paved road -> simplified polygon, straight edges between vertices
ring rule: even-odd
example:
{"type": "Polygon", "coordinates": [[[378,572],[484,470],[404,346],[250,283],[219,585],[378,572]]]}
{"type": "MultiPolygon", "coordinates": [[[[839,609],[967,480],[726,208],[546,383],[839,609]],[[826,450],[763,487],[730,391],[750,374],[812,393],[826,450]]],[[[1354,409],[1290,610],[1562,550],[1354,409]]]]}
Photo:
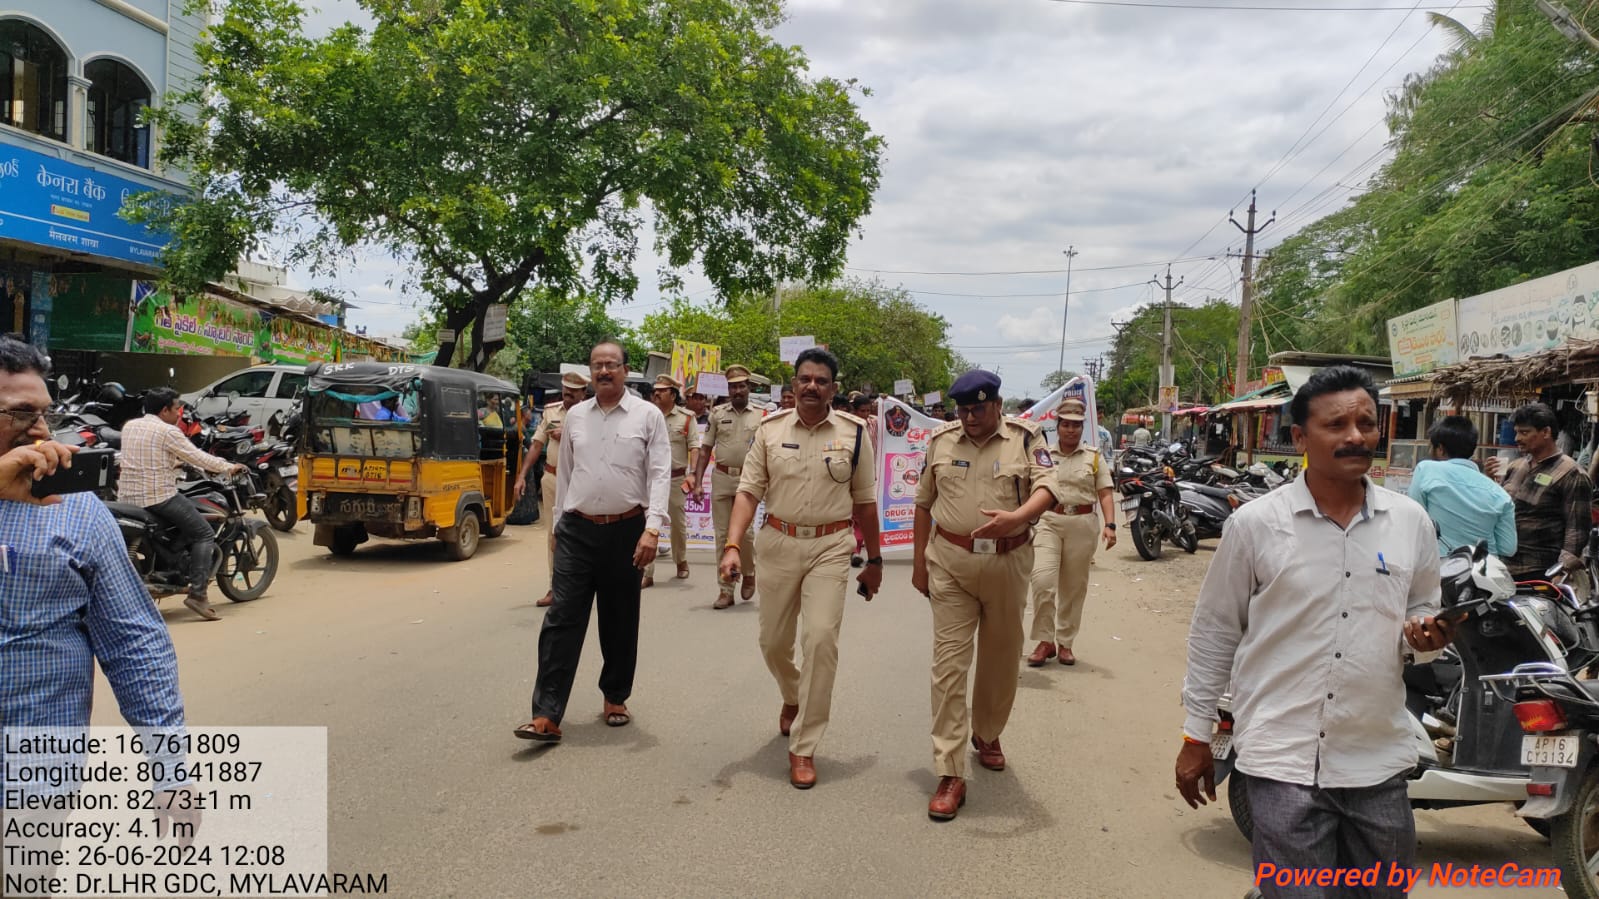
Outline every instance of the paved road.
{"type": "MultiPolygon", "coordinates": [[[[399,896],[633,895],[1048,895],[1052,897],[1237,897],[1249,886],[1249,852],[1222,805],[1190,812],[1170,787],[1181,713],[1177,700],[1191,600],[1210,553],[1140,563],[1127,544],[1100,556],[1076,668],[1019,669],[1021,692],[1004,744],[1011,767],[1001,774],[974,768],[967,805],[955,823],[930,823],[924,809],[935,783],[928,736],[930,616],[926,602],[909,588],[909,562],[889,562],[885,593],[869,605],[854,598],[845,619],[834,718],[818,756],[819,786],[805,793],[787,786],[785,742],[777,733],[778,695],[757,650],[755,604],[713,612],[714,584],[708,552],[692,555],[692,577],[647,590],[633,726],[612,730],[599,719],[598,648],[590,636],[561,745],[533,748],[510,734],[527,717],[541,612],[531,604],[547,583],[540,528],[514,528],[467,563],[450,563],[437,544],[376,543],[341,561],[313,547],[305,525],[283,540],[284,564],[274,589],[256,604],[221,606],[222,623],[202,623],[170,599],[163,606],[178,648],[191,723],[221,725],[326,725],[330,742],[330,858],[334,870],[384,873],[399,896]]],[[[1418,813],[1423,861],[1543,864],[1548,846],[1504,809],[1418,813]]],[[[95,723],[120,723],[110,691],[102,688],[95,723]]],[[[1558,890],[1477,891],[1468,895],[1560,896],[1558,890]]],[[[1463,896],[1462,890],[1421,889],[1414,896],[1463,896]]]]}

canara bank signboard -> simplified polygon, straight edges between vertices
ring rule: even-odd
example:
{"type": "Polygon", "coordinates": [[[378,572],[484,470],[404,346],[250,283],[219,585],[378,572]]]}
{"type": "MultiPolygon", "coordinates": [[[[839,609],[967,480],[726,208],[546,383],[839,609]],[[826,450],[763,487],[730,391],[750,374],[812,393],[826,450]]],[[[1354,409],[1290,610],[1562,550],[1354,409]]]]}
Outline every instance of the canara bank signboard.
{"type": "Polygon", "coordinates": [[[1451,299],[1411,312],[1388,321],[1388,337],[1394,377],[1402,377],[1423,373],[1458,362],[1457,339],[1456,302],[1451,299]]]}
{"type": "Polygon", "coordinates": [[[168,241],[167,235],[125,221],[118,214],[127,198],[153,190],[170,191],[170,186],[152,178],[146,183],[9,144],[0,143],[0,237],[68,251],[153,266],[168,241]]]}

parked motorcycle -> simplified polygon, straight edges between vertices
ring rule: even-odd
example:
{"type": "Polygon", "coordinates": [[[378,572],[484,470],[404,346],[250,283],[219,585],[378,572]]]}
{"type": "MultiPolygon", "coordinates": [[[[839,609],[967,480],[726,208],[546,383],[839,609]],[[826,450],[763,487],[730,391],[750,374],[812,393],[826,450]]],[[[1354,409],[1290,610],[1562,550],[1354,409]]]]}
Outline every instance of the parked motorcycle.
{"type": "MultiPolygon", "coordinates": [[[[218,551],[213,562],[213,576],[221,593],[237,603],[261,598],[274,579],[279,562],[279,544],[265,521],[245,517],[252,501],[252,481],[242,476],[220,480],[200,480],[180,484],[180,494],[190,499],[207,522],[213,527],[218,551]]],[[[133,566],[154,598],[188,591],[189,550],[179,532],[162,519],[140,506],[111,502],[106,504],[118,522],[133,566]]]]}
{"type": "Polygon", "coordinates": [[[1163,543],[1169,541],[1191,553],[1197,549],[1197,537],[1192,522],[1187,521],[1180,492],[1169,467],[1135,474],[1126,468],[1127,476],[1121,478],[1118,487],[1122,496],[1121,507],[1127,519],[1128,532],[1140,557],[1151,561],[1160,557],[1163,543]]]}
{"type": "MultiPolygon", "coordinates": [[[[1599,655],[1599,646],[1593,642],[1595,607],[1577,608],[1563,589],[1543,582],[1516,584],[1503,565],[1483,544],[1451,553],[1441,561],[1442,614],[1460,618],[1450,654],[1406,672],[1407,707],[1420,761],[1407,786],[1413,808],[1434,809],[1489,804],[1526,802],[1519,812],[1535,830],[1549,835],[1551,811],[1536,806],[1537,769],[1528,769],[1540,756],[1529,752],[1521,732],[1528,720],[1517,706],[1498,694],[1493,682],[1531,662],[1562,672],[1592,663],[1599,655]],[[1452,720],[1453,741],[1443,753],[1432,738],[1445,720],[1452,720]]],[[[1236,755],[1231,746],[1232,721],[1225,708],[1218,713],[1217,735],[1211,744],[1219,783],[1231,772],[1236,755]]],[[[1234,823],[1247,839],[1252,835],[1253,820],[1243,778],[1233,778],[1227,788],[1234,823]]],[[[1555,749],[1577,758],[1575,745],[1555,749]]],[[[1593,846],[1589,853],[1599,852],[1598,835],[1593,846]]]]}
{"type": "Polygon", "coordinates": [[[245,465],[255,485],[255,492],[264,497],[260,507],[267,520],[276,531],[291,532],[298,521],[297,497],[298,467],[292,444],[281,441],[256,443],[249,452],[240,454],[236,460],[245,465]]]}

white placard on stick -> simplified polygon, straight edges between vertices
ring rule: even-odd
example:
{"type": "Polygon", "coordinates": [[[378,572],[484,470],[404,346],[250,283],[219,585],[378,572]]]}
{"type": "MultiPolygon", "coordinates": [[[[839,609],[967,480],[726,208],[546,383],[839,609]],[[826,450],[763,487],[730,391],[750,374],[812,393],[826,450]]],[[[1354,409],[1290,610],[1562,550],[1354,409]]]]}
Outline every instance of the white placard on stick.
{"type": "Polygon", "coordinates": [[[710,397],[724,397],[729,395],[726,377],[724,373],[702,372],[697,375],[696,386],[696,391],[710,397]]]}
{"type": "Polygon", "coordinates": [[[905,396],[913,393],[913,382],[909,379],[899,379],[894,382],[894,394],[897,396],[905,396]]]}
{"type": "Polygon", "coordinates": [[[817,345],[813,336],[804,335],[801,336],[780,337],[780,361],[785,363],[792,364],[796,361],[801,352],[817,345]]]}
{"type": "Polygon", "coordinates": [[[938,403],[942,400],[942,396],[941,392],[936,391],[923,395],[924,406],[930,406],[938,403]]]}

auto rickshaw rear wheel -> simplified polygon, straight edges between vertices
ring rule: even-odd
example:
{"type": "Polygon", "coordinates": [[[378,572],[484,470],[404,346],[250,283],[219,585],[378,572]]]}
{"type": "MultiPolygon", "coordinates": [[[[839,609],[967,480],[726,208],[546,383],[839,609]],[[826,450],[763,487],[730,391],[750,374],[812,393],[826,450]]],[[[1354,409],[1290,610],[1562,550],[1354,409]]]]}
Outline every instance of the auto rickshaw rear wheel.
{"type": "Polygon", "coordinates": [[[336,556],[351,556],[365,539],[364,527],[358,525],[337,527],[334,531],[329,547],[331,553],[336,556]]]}
{"type": "Polygon", "coordinates": [[[447,553],[452,560],[463,561],[471,558],[477,550],[481,531],[481,524],[478,511],[475,507],[464,511],[457,523],[451,530],[453,539],[446,541],[447,553]]]}

